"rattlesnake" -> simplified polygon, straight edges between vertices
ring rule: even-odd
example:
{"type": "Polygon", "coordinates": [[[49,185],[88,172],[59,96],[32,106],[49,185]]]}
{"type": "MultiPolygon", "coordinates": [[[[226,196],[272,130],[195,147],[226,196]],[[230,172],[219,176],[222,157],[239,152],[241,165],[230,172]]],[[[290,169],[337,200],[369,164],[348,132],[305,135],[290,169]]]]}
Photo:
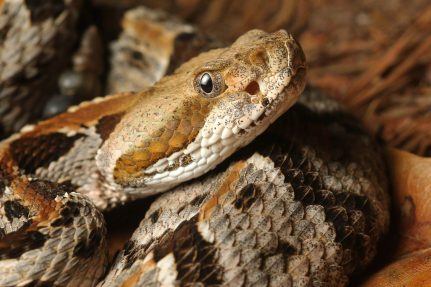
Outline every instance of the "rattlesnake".
{"type": "Polygon", "coordinates": [[[269,33],[253,30],[243,35],[229,47],[210,50],[190,60],[147,90],[136,93],[122,93],[84,103],[59,116],[25,128],[0,144],[0,286],[46,285],[75,286],[95,285],[105,275],[107,261],[104,220],[100,211],[133,199],[170,190],[154,202],[141,225],[114,262],[112,268],[99,285],[106,286],[173,286],[178,285],[281,286],[342,286],[348,283],[348,276],[367,265],[374,256],[377,243],[388,226],[387,185],[381,156],[377,147],[357,123],[342,112],[338,106],[309,87],[298,104],[291,108],[305,86],[305,59],[297,42],[284,31],[269,33]],[[253,140],[281,115],[279,120],[256,141],[220,165],[230,155],[253,140]]]}

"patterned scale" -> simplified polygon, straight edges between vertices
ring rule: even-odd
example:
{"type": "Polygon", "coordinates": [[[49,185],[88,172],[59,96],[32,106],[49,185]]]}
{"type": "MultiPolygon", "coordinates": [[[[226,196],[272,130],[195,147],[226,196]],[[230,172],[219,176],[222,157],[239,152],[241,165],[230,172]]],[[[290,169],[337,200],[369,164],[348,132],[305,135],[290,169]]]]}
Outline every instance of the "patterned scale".
{"type": "Polygon", "coordinates": [[[33,180],[28,183],[29,187],[20,199],[16,196],[8,195],[8,188],[4,189],[0,204],[4,207],[0,215],[0,286],[23,286],[30,283],[34,286],[92,286],[105,271],[108,259],[105,239],[106,231],[102,215],[88,199],[74,191],[71,185],[54,183],[40,180],[33,180]]]}
{"type": "Polygon", "coordinates": [[[377,243],[388,226],[388,206],[387,189],[381,157],[376,146],[351,118],[341,112],[334,103],[309,88],[305,94],[303,102],[314,101],[309,107],[299,104],[277,121],[273,127],[238,155],[206,177],[181,186],[163,195],[155,201],[138,229],[117,258],[102,286],[158,286],[162,285],[201,286],[345,286],[348,282],[348,276],[362,269],[374,256],[377,243]],[[354,145],[359,153],[349,152],[349,144],[354,145]],[[370,151],[368,156],[361,154],[364,149],[370,151]]]}

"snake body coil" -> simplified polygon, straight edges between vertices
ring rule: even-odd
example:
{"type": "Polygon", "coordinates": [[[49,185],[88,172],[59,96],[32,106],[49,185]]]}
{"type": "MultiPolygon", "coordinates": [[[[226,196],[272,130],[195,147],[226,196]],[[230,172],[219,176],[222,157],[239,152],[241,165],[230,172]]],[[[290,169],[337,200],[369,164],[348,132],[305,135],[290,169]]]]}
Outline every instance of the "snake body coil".
{"type": "Polygon", "coordinates": [[[291,36],[282,30],[274,33],[252,30],[242,36],[229,47],[211,50],[191,59],[150,88],[139,92],[120,93],[81,104],[56,117],[25,128],[0,143],[0,286],[94,286],[107,272],[106,232],[101,211],[136,198],[171,190],[156,200],[139,228],[116,259],[109,273],[99,284],[105,286],[175,286],[179,285],[272,286],[345,286],[350,274],[364,267],[374,257],[376,244],[388,226],[387,185],[380,153],[373,142],[352,119],[343,114],[336,104],[310,90],[306,91],[301,103],[294,106],[305,85],[305,61],[301,48],[291,36]],[[284,115],[258,140],[237,153],[224,164],[220,163],[253,140],[286,111],[284,115]]]}
{"type": "Polygon", "coordinates": [[[310,87],[303,94],[303,99],[252,144],[243,150],[227,164],[201,179],[183,185],[159,197],[152,205],[145,218],[116,260],[102,286],[159,286],[163,285],[202,286],[344,286],[348,284],[348,276],[364,268],[375,255],[377,242],[388,228],[388,204],[387,186],[382,159],[378,148],[352,118],[342,112],[337,104],[310,87]]]}

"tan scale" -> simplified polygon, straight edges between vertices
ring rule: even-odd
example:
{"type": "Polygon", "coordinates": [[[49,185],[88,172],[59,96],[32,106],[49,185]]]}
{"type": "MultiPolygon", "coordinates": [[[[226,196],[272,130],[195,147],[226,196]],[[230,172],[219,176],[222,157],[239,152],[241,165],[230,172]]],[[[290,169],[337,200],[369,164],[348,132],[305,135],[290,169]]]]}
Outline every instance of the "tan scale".
{"type": "MultiPolygon", "coordinates": [[[[167,125],[161,127],[152,133],[149,139],[142,142],[137,142],[133,151],[125,154],[120,157],[114,170],[114,178],[116,182],[120,183],[128,181],[132,177],[137,177],[142,176],[142,171],[147,167],[155,163],[159,159],[167,157],[173,153],[182,149],[192,142],[202,127],[206,116],[212,104],[210,101],[200,101],[196,98],[195,102],[187,102],[183,104],[182,109],[175,109],[172,113],[173,116],[169,119],[167,125]]],[[[165,117],[166,115],[162,113],[153,113],[151,123],[157,122],[157,116],[165,117]]],[[[161,118],[160,122],[163,123],[161,118]]]]}

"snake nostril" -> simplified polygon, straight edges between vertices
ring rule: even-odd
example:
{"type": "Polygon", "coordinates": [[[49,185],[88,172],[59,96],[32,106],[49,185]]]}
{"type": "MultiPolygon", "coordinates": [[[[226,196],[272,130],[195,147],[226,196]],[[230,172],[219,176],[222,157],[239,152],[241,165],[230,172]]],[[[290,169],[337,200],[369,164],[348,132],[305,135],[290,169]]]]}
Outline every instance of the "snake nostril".
{"type": "Polygon", "coordinates": [[[255,81],[253,81],[249,83],[245,90],[245,91],[251,95],[256,95],[260,90],[259,84],[255,81]]]}

